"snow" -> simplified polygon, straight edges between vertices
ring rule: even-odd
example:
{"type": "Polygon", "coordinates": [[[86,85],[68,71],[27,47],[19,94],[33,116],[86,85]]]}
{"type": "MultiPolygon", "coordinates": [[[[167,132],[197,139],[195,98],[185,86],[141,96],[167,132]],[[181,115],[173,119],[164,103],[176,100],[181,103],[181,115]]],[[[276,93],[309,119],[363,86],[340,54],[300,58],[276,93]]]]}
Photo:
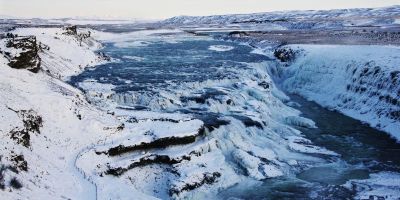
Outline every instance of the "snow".
{"type": "Polygon", "coordinates": [[[145,41],[128,41],[130,42],[125,42],[115,43],[114,46],[117,47],[122,48],[139,47],[144,47],[150,44],[152,44],[145,41]]]}
{"type": "Polygon", "coordinates": [[[399,69],[398,65],[400,62],[400,48],[395,46],[366,46],[348,45],[344,46],[338,45],[289,45],[290,48],[303,51],[297,57],[294,63],[287,67],[282,67],[282,84],[285,90],[289,92],[300,94],[310,100],[314,101],[323,106],[337,110],[351,117],[367,122],[372,126],[387,132],[400,141],[400,121],[389,114],[399,109],[399,103],[389,99],[398,99],[398,93],[400,85],[393,76],[399,69]]]}
{"type": "Polygon", "coordinates": [[[95,80],[92,80],[88,79],[90,80],[86,80],[83,82],[79,83],[79,87],[85,90],[90,91],[97,91],[101,93],[101,94],[108,93],[112,93],[112,91],[115,87],[114,85],[110,84],[99,83],[95,80]]]}
{"type": "Polygon", "coordinates": [[[234,49],[235,48],[231,46],[221,45],[213,45],[209,47],[209,50],[215,51],[219,52],[217,51],[229,51],[234,49]]]}
{"type": "Polygon", "coordinates": [[[285,118],[285,122],[290,125],[302,127],[311,128],[317,128],[315,124],[316,123],[311,120],[303,117],[297,116],[289,116],[285,118]]]}
{"type": "Polygon", "coordinates": [[[358,199],[371,199],[371,198],[375,199],[383,198],[387,200],[395,200],[400,198],[400,174],[393,172],[378,172],[380,173],[371,174],[369,179],[361,180],[351,180],[347,182],[344,186],[350,189],[355,189],[357,193],[355,198],[358,199]]]}
{"type": "Polygon", "coordinates": [[[258,180],[261,180],[267,178],[271,178],[281,176],[285,175],[284,174],[279,168],[271,164],[265,164],[261,162],[259,158],[253,156],[242,150],[238,149],[233,154],[235,161],[239,163],[242,167],[246,169],[250,176],[258,180]],[[261,172],[259,169],[261,166],[261,172]]]}
{"type": "Polygon", "coordinates": [[[201,16],[179,16],[164,20],[160,24],[164,25],[195,29],[204,29],[207,31],[211,27],[223,30],[231,26],[236,27],[236,30],[248,30],[248,29],[260,31],[275,30],[302,29],[306,29],[335,28],[344,27],[350,24],[363,25],[367,25],[371,24],[378,25],[390,25],[397,22],[395,22],[389,18],[397,18],[400,10],[400,6],[396,5],[388,7],[370,9],[366,8],[347,9],[329,10],[287,11],[266,12],[266,13],[239,14],[227,15],[201,16]]]}
{"type": "Polygon", "coordinates": [[[338,156],[340,155],[332,151],[330,151],[321,147],[316,146],[312,145],[311,141],[297,136],[291,136],[287,138],[289,141],[289,148],[295,151],[303,153],[314,154],[323,154],[333,156],[338,156]]]}
{"type": "Polygon", "coordinates": [[[145,58],[136,56],[123,56],[123,58],[136,61],[140,62],[145,60],[145,58]]]}
{"type": "Polygon", "coordinates": [[[84,66],[93,65],[98,59],[94,51],[97,47],[86,45],[80,46],[73,36],[61,35],[62,30],[57,28],[52,29],[40,28],[18,29],[14,32],[20,35],[36,35],[39,42],[50,46],[50,51],[46,50],[39,53],[42,59],[42,69],[50,69],[50,74],[41,71],[35,74],[25,70],[13,69],[6,65],[7,61],[4,57],[0,56],[1,65],[0,94],[0,129],[1,137],[0,154],[4,156],[2,162],[9,160],[10,151],[23,155],[28,165],[28,171],[14,175],[24,186],[19,190],[10,190],[0,191],[3,199],[28,199],[32,198],[43,199],[63,198],[80,199],[94,199],[96,195],[96,187],[86,179],[75,166],[75,159],[79,152],[92,143],[97,143],[106,135],[112,133],[113,127],[117,127],[119,123],[116,119],[98,110],[87,103],[82,92],[56,78],[64,78],[80,71],[79,65],[84,66]],[[30,133],[30,148],[15,143],[8,134],[13,128],[23,126],[21,119],[14,111],[31,109],[43,118],[43,126],[38,133],[30,133]],[[55,35],[61,39],[54,39],[55,35]],[[81,120],[76,116],[81,115],[81,120]]]}
{"type": "Polygon", "coordinates": [[[43,53],[41,55],[42,62],[45,70],[49,70],[52,75],[56,77],[65,79],[69,76],[75,75],[83,71],[84,68],[90,66],[94,66],[104,61],[93,51],[100,49],[101,48],[101,44],[90,38],[83,41],[81,44],[77,38],[62,34],[64,31],[59,28],[19,28],[11,32],[20,36],[29,35],[34,35],[39,42],[50,47],[50,50],[43,53]]]}
{"type": "MultiPolygon", "coordinates": [[[[300,116],[299,111],[287,106],[282,102],[289,102],[290,98],[275,86],[268,72],[269,62],[260,63],[246,63],[248,66],[236,71],[240,78],[236,79],[208,80],[201,82],[193,82],[183,83],[174,86],[173,90],[160,88],[157,94],[148,95],[137,92],[131,92],[124,94],[110,94],[108,89],[112,90],[111,86],[93,84],[95,87],[85,87],[87,98],[102,109],[113,113],[125,126],[124,130],[116,134],[109,136],[97,145],[82,154],[77,165],[97,183],[103,185],[113,185],[113,181],[106,182],[99,174],[103,176],[113,176],[103,174],[109,169],[123,169],[122,174],[115,178],[124,180],[143,193],[163,199],[170,198],[168,190],[172,189],[180,192],[173,196],[177,198],[189,198],[206,193],[215,193],[222,189],[229,187],[245,179],[254,179],[259,180],[288,175],[292,169],[325,161],[315,155],[337,156],[334,152],[312,145],[311,141],[304,139],[301,132],[291,127],[295,125],[299,125],[314,129],[315,123],[300,116]],[[195,142],[179,145],[167,145],[162,148],[148,148],[137,150],[133,148],[145,144],[153,145],[158,139],[178,138],[197,135],[199,128],[207,124],[188,114],[183,114],[175,112],[168,113],[180,108],[191,108],[206,109],[211,113],[218,113],[222,116],[217,120],[225,120],[229,123],[220,126],[212,131],[206,129],[204,135],[197,136],[195,142]],[[203,93],[208,89],[218,90],[223,94],[215,98],[207,99],[207,104],[201,105],[192,101],[186,102],[182,101],[182,97],[194,96],[203,93]],[[179,163],[150,165],[142,160],[156,159],[157,155],[177,161],[179,163]],[[110,157],[102,153],[120,147],[132,147],[129,151],[110,157]],[[216,172],[220,173],[220,177],[216,178],[215,182],[201,185],[204,177],[216,172]],[[134,109],[136,105],[142,105],[141,101],[152,111],[144,110],[140,111],[134,109]],[[198,188],[188,191],[180,191],[187,186],[201,184],[198,188]],[[270,84],[268,90],[258,84],[264,81],[270,84]],[[230,98],[235,104],[229,105],[225,102],[230,98]],[[238,168],[246,174],[238,173],[238,168]],[[287,139],[295,136],[296,140],[287,139]],[[169,119],[161,122],[160,119],[169,119]],[[236,116],[242,116],[247,118],[241,118],[236,116]]],[[[145,41],[151,42],[160,40],[170,42],[172,38],[155,36],[156,31],[139,33],[132,34],[121,34],[125,39],[107,36],[104,42],[145,41]]]]}
{"type": "MultiPolygon", "coordinates": [[[[194,40],[194,36],[177,29],[148,30],[125,33],[110,33],[90,30],[93,37],[80,42],[76,37],[63,34],[60,28],[18,28],[12,32],[21,35],[35,35],[38,41],[51,48],[39,53],[42,60],[42,70],[37,74],[8,67],[6,58],[0,56],[0,71],[2,75],[0,82],[0,155],[6,155],[0,162],[9,164],[11,152],[25,155],[29,170],[18,174],[7,171],[6,179],[16,176],[23,184],[22,190],[0,191],[6,199],[53,198],[88,199],[193,199],[205,197],[242,182],[290,175],[295,171],[328,161],[321,157],[336,159],[341,155],[315,145],[303,135],[300,130],[317,128],[314,121],[300,116],[297,106],[274,82],[269,71],[278,67],[280,74],[279,84],[287,91],[300,94],[326,107],[338,110],[349,116],[368,122],[373,126],[388,132],[400,140],[400,122],[387,116],[399,106],[381,100],[379,95],[366,95],[378,90],[382,96],[392,96],[395,100],[399,85],[390,84],[390,73],[398,70],[400,48],[391,46],[289,45],[290,48],[301,50],[295,61],[289,66],[281,67],[272,62],[246,63],[246,67],[235,72],[240,78],[178,84],[173,90],[159,91],[159,95],[141,96],[137,93],[115,94],[115,86],[88,79],[78,85],[85,93],[62,82],[85,69],[105,62],[95,52],[102,47],[97,41],[112,43],[118,48],[141,47],[161,41],[174,43],[181,41],[173,35],[185,35],[184,39],[194,40]],[[12,110],[31,110],[43,117],[43,126],[39,133],[31,133],[31,147],[25,148],[9,137],[10,130],[25,126],[20,117],[12,110]],[[181,107],[208,110],[210,114],[217,113],[223,115],[217,119],[229,122],[212,131],[204,128],[206,123],[190,114],[171,112],[181,107]],[[149,145],[171,139],[194,138],[193,142],[185,144],[173,144],[163,143],[161,147],[150,147],[137,150],[133,149],[116,155],[106,155],[111,148],[149,145]],[[210,88],[227,93],[214,99],[207,99],[207,105],[200,105],[195,102],[183,102],[180,98],[198,94],[210,88]],[[363,94],[346,88],[348,84],[355,90],[353,75],[362,75],[364,66],[381,69],[377,76],[356,77],[356,81],[365,81],[369,86],[363,94]],[[155,159],[159,155],[178,162],[146,164],[142,159],[155,159]],[[133,164],[141,164],[117,176],[104,173],[111,168],[129,168],[133,164]],[[147,102],[150,110],[134,110],[138,96],[147,102]],[[217,173],[221,175],[214,180],[204,184],[204,177],[217,173]],[[261,81],[269,83],[268,89],[260,86],[261,81]],[[192,190],[185,190],[188,186],[201,185],[192,190]],[[255,126],[247,125],[245,120],[251,121],[255,126]],[[179,192],[170,196],[171,189],[179,192]],[[228,99],[235,103],[231,105],[226,104],[228,99]],[[246,120],[240,119],[236,115],[245,116],[246,120]],[[383,84],[383,89],[377,89],[379,84],[383,84]]],[[[398,199],[399,177],[397,173],[382,172],[377,174],[372,174],[370,179],[349,181],[348,186],[359,185],[358,197],[367,198],[371,195],[385,195],[390,199],[398,199]],[[372,186],[364,189],[364,183],[372,186]]],[[[301,19],[305,12],[295,11],[270,14],[218,16],[208,17],[178,17],[163,22],[174,24],[218,23],[228,24],[238,20],[271,20],[278,16],[301,19]]],[[[331,11],[327,14],[319,11],[307,13],[315,19],[333,15],[339,17],[358,15],[364,13],[363,17],[387,16],[393,13],[383,9],[374,9],[370,12],[360,9],[351,14],[342,10],[331,11]]],[[[267,23],[259,28],[284,30],[294,27],[283,22],[279,24],[267,23]]],[[[213,45],[208,50],[220,52],[233,50],[233,46],[213,45]]],[[[123,55],[124,59],[144,61],[141,57],[123,55]]],[[[228,31],[240,28],[252,28],[242,24],[237,27],[220,28],[228,31]]],[[[257,49],[251,53],[265,54],[269,50],[257,49]]],[[[360,18],[356,24],[375,23],[360,18]]],[[[69,23],[95,23],[87,19],[69,23]]],[[[197,31],[213,31],[198,26],[197,31]]],[[[13,49],[13,54],[17,55],[21,50],[13,49]]],[[[398,12],[398,7],[393,7],[394,13],[398,12]]],[[[1,49],[6,48],[1,40],[1,49]]]]}
{"type": "MultiPolygon", "coordinates": [[[[78,90],[66,84],[43,73],[34,74],[25,70],[12,69],[5,64],[2,56],[1,72],[3,76],[0,80],[0,113],[2,119],[9,119],[0,121],[2,137],[0,150],[2,155],[9,155],[9,151],[20,152],[24,155],[28,165],[28,172],[21,172],[17,177],[22,181],[23,189],[11,192],[1,192],[4,198],[19,198],[26,199],[31,197],[40,198],[61,198],[62,196],[74,199],[92,199],[95,192],[93,186],[84,179],[74,166],[74,158],[79,150],[87,145],[98,140],[99,134],[105,133],[102,127],[115,124],[115,120],[106,117],[100,112],[85,103],[83,94],[78,90]],[[27,110],[32,109],[43,117],[43,126],[40,130],[40,134],[31,134],[31,145],[29,149],[17,144],[6,135],[14,127],[22,126],[21,121],[16,114],[7,107],[17,110],[27,110]],[[82,120],[77,119],[77,112],[83,116],[82,120]]],[[[69,43],[61,43],[56,44],[68,47],[69,43]]],[[[68,66],[71,68],[76,67],[72,63],[68,66]]]]}

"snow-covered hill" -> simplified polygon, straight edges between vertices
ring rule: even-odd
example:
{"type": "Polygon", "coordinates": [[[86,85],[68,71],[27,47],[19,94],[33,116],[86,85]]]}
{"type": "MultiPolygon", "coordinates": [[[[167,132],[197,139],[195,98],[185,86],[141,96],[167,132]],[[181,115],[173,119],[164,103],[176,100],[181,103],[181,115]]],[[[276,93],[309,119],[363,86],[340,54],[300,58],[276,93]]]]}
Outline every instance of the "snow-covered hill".
{"type": "MultiPolygon", "coordinates": [[[[80,44],[76,36],[63,34],[66,30],[58,29],[27,29],[18,29],[13,33],[22,36],[35,36],[42,47],[38,53],[41,59],[40,70],[36,73],[23,69],[15,69],[8,66],[9,61],[4,56],[0,55],[2,77],[0,81],[0,132],[1,136],[0,146],[1,164],[0,185],[5,188],[0,192],[3,199],[60,199],[64,198],[77,199],[90,199],[94,197],[96,192],[94,185],[86,181],[75,165],[75,160],[78,153],[92,143],[96,143],[120,123],[94,108],[87,103],[82,92],[65,83],[59,79],[81,71],[85,66],[97,64],[101,58],[92,51],[100,46],[91,39],[85,40],[80,44]],[[21,183],[22,188],[16,190],[15,182],[21,183]],[[10,185],[10,180],[14,179],[14,185],[10,185]],[[104,130],[107,126],[111,130],[104,130]]],[[[1,40],[1,50],[15,59],[25,50],[12,47],[5,47],[8,40],[14,40],[11,38],[1,40]]]]}
{"type": "Polygon", "coordinates": [[[390,25],[400,18],[400,6],[393,6],[384,8],[364,9],[365,8],[355,9],[326,10],[304,11],[285,11],[261,13],[225,15],[205,16],[179,16],[168,19],[161,22],[162,25],[173,26],[178,26],[182,27],[186,26],[190,27],[205,26],[223,26],[240,27],[244,28],[250,26],[249,28],[255,30],[269,30],[304,29],[308,29],[339,28],[347,26],[369,26],[390,25]]]}

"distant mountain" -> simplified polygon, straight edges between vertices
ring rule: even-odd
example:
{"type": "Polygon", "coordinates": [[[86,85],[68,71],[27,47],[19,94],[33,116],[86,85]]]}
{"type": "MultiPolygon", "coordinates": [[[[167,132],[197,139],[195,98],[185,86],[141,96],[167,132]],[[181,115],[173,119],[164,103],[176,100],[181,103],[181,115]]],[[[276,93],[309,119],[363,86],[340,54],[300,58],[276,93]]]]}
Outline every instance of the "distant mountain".
{"type": "Polygon", "coordinates": [[[209,16],[178,16],[167,19],[161,22],[163,25],[186,26],[203,24],[204,25],[210,25],[247,24],[278,24],[288,28],[313,28],[318,27],[323,22],[325,28],[327,23],[333,27],[355,24],[366,25],[373,24],[367,19],[374,19],[374,24],[389,23],[393,23],[394,19],[400,19],[400,5],[395,6],[380,8],[366,8],[348,9],[326,10],[289,11],[281,11],[260,13],[244,14],[219,15],[209,16]]]}

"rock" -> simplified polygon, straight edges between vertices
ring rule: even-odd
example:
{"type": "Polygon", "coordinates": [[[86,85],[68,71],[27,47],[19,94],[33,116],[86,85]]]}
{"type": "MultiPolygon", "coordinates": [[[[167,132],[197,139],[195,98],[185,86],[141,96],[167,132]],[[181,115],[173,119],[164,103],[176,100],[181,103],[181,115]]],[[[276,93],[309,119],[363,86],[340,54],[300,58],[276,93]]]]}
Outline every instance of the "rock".
{"type": "Polygon", "coordinates": [[[16,189],[18,189],[22,188],[22,184],[14,177],[15,178],[12,178],[9,184],[10,184],[10,186],[16,189]]]}
{"type": "Polygon", "coordinates": [[[266,82],[267,81],[263,81],[257,84],[265,89],[269,89],[270,87],[270,83],[266,82]]]}
{"type": "Polygon", "coordinates": [[[249,33],[244,31],[233,31],[229,33],[229,36],[234,37],[245,37],[249,36],[249,33]]]}
{"type": "Polygon", "coordinates": [[[170,189],[169,194],[170,192],[170,196],[177,195],[184,191],[190,191],[195,189],[205,184],[211,184],[217,181],[217,179],[222,175],[218,172],[214,172],[212,173],[204,173],[202,178],[201,181],[197,182],[186,183],[185,185],[177,187],[177,186],[170,189]]]}
{"type": "Polygon", "coordinates": [[[6,46],[8,48],[13,48],[22,50],[23,51],[19,53],[19,55],[14,56],[12,55],[8,52],[3,52],[3,53],[9,60],[10,61],[8,65],[13,68],[18,69],[27,69],[32,72],[36,73],[40,70],[41,60],[38,53],[40,47],[37,43],[36,38],[35,36],[21,37],[15,37],[15,36],[9,39],[8,40],[6,46]]]}
{"type": "MultiPolygon", "coordinates": [[[[142,143],[136,145],[130,146],[128,146],[120,145],[109,149],[106,153],[107,154],[111,156],[115,156],[134,151],[150,149],[157,148],[165,148],[169,146],[188,144],[195,142],[197,136],[202,134],[204,129],[200,129],[198,135],[192,135],[184,137],[169,137],[157,139],[149,143],[142,142],[142,143]]],[[[101,153],[105,153],[103,152],[98,152],[101,153]]]]}
{"type": "Polygon", "coordinates": [[[17,142],[17,144],[23,145],[25,147],[29,147],[30,145],[30,135],[28,131],[26,129],[14,128],[14,129],[10,131],[10,138],[17,142]]]}
{"type": "Polygon", "coordinates": [[[43,121],[41,116],[38,115],[35,111],[31,110],[24,110],[16,111],[9,108],[11,110],[17,113],[23,123],[23,127],[16,127],[10,131],[10,138],[17,142],[17,143],[22,145],[26,147],[30,147],[30,133],[35,133],[39,134],[40,133],[40,129],[43,125],[42,126],[43,121]]]}
{"type": "Polygon", "coordinates": [[[276,49],[274,52],[274,56],[279,60],[282,62],[289,62],[294,60],[296,52],[290,48],[288,47],[283,47],[276,49]]]}
{"type": "Polygon", "coordinates": [[[77,30],[77,26],[75,25],[73,26],[67,26],[63,28],[65,31],[63,34],[70,35],[76,35],[78,34],[77,30]]]}
{"type": "Polygon", "coordinates": [[[119,176],[126,172],[127,171],[136,167],[144,166],[154,164],[164,164],[171,165],[179,163],[183,161],[184,160],[190,160],[190,156],[185,156],[174,158],[172,158],[166,155],[162,155],[150,154],[152,155],[145,156],[139,159],[140,160],[135,160],[127,166],[125,167],[108,167],[108,170],[104,173],[110,175],[119,176]]]}
{"type": "Polygon", "coordinates": [[[26,160],[25,160],[23,155],[18,155],[12,154],[10,159],[16,169],[20,171],[28,171],[28,165],[26,160]]]}

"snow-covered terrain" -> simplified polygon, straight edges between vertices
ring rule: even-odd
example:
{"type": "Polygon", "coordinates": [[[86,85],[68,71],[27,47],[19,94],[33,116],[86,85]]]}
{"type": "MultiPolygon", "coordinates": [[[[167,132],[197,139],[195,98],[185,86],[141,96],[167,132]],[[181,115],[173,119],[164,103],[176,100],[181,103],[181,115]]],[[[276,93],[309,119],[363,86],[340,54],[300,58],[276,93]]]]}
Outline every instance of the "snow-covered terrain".
{"type": "MultiPolygon", "coordinates": [[[[335,188],[355,199],[381,198],[400,199],[399,165],[386,158],[388,151],[395,157],[398,149],[384,149],[386,153],[378,156],[387,163],[362,157],[360,162],[353,163],[344,154],[323,146],[325,142],[306,137],[318,128],[318,123],[305,117],[299,110],[301,105],[290,98],[285,92],[298,94],[323,106],[364,122],[400,140],[400,50],[399,46],[365,45],[318,45],[294,44],[286,45],[248,35],[247,30],[333,29],[354,26],[391,26],[398,23],[400,6],[386,8],[321,11],[302,11],[199,17],[176,17],[155,24],[169,28],[117,33],[88,29],[78,29],[74,26],[59,28],[18,28],[1,35],[0,46],[0,189],[0,197],[7,199],[213,199],[222,191],[238,187],[256,185],[267,181],[295,179],[315,191],[303,194],[316,199],[336,193],[335,188]],[[155,82],[143,87],[149,90],[119,90],[121,86],[107,81],[112,72],[106,72],[100,79],[90,78],[76,82],[71,81],[75,76],[87,72],[97,73],[93,67],[111,66],[109,70],[117,71],[118,63],[127,62],[132,65],[155,59],[160,67],[164,58],[171,67],[188,52],[199,65],[189,64],[207,70],[211,62],[217,62],[212,55],[223,55],[236,51],[249,53],[244,56],[222,57],[222,64],[206,72],[207,80],[199,79],[178,63],[183,75],[192,77],[176,83],[172,78],[176,68],[168,68],[162,73],[170,73],[171,79],[157,85],[163,74],[157,69],[149,67],[155,82]],[[167,49],[178,54],[171,57],[123,54],[111,58],[100,52],[104,44],[111,46],[111,50],[150,48],[150,52],[157,53],[155,46],[178,43],[177,49],[167,49]],[[332,187],[327,182],[345,168],[357,171],[362,175],[348,175],[332,187]],[[217,38],[229,39],[231,43],[223,42],[191,31],[193,27],[202,33],[232,32],[217,38]],[[188,51],[178,44],[194,44],[188,51]],[[76,84],[78,89],[66,83],[76,84]]],[[[339,146],[349,142],[354,146],[361,145],[358,140],[343,133],[345,139],[321,132],[321,137],[331,137],[339,146]]],[[[121,78],[117,75],[109,78],[128,86],[146,82],[133,83],[135,79],[121,78]]],[[[104,23],[91,21],[64,19],[62,23],[87,24],[104,23]]],[[[37,23],[61,24],[37,19],[37,23]]],[[[291,194],[290,187],[281,192],[291,194]]],[[[374,146],[369,146],[368,151],[375,151],[374,146]]],[[[386,138],[378,142],[390,142],[386,138]]]]}
{"type": "Polygon", "coordinates": [[[290,45],[285,47],[298,51],[294,62],[287,67],[281,67],[282,83],[285,90],[292,93],[300,94],[308,99],[316,102],[322,105],[342,112],[351,117],[367,122],[372,126],[387,132],[400,141],[400,100],[399,102],[400,90],[400,48],[396,46],[377,46],[311,45],[290,45]]]}
{"type": "Polygon", "coordinates": [[[371,174],[371,178],[364,180],[354,180],[348,181],[344,186],[350,188],[357,190],[357,194],[356,199],[368,199],[372,197],[375,198],[375,197],[379,198],[380,197],[384,199],[398,199],[399,194],[400,180],[400,174],[396,173],[388,172],[379,172],[381,173],[371,174]]]}
{"type": "Polygon", "coordinates": [[[255,31],[266,30],[308,29],[332,29],[350,26],[369,26],[390,25],[397,22],[393,19],[400,18],[400,6],[392,6],[392,7],[368,9],[361,8],[359,9],[350,9],[332,10],[326,11],[322,10],[304,11],[283,11],[262,13],[227,15],[203,16],[179,16],[168,19],[161,22],[164,25],[186,27],[227,27],[245,29],[250,29],[255,31]]]}
{"type": "MultiPolygon", "coordinates": [[[[177,197],[191,196],[206,192],[216,192],[221,188],[225,188],[248,178],[235,172],[237,167],[244,169],[250,177],[258,180],[270,177],[281,176],[293,170],[324,161],[311,155],[319,154],[336,157],[337,154],[316,146],[302,137],[301,133],[288,125],[293,125],[314,128],[312,121],[299,117],[299,112],[282,104],[289,99],[275,87],[262,64],[252,66],[253,70],[239,83],[235,80],[199,82],[195,88],[211,87],[218,88],[223,92],[234,85],[240,89],[230,97],[237,107],[223,102],[212,100],[214,112],[242,112],[240,106],[247,104],[253,111],[247,110],[247,118],[236,116],[225,118],[215,118],[214,125],[207,125],[190,115],[180,114],[166,114],[148,111],[128,111],[116,108],[111,115],[94,108],[86,102],[81,92],[62,82],[59,78],[63,79],[82,70],[84,66],[100,62],[100,57],[92,51],[100,46],[89,38],[81,41],[74,35],[63,34],[62,29],[16,29],[13,34],[24,35],[34,35],[43,47],[38,53],[42,61],[41,69],[36,73],[8,67],[7,60],[3,58],[3,74],[8,74],[2,80],[2,106],[2,120],[3,144],[2,163],[17,167],[21,161],[27,167],[17,174],[11,170],[5,170],[6,177],[16,177],[24,187],[16,191],[10,187],[5,196],[25,198],[32,196],[45,198],[52,195],[79,199],[92,197],[105,198],[131,198],[124,194],[148,195],[165,198],[171,195],[177,197]],[[120,193],[109,193],[114,188],[120,188],[120,193]],[[14,154],[23,158],[16,163],[14,154]],[[269,137],[265,136],[264,130],[269,130],[269,137]],[[131,183],[133,187],[121,186],[131,183]],[[84,56],[77,56],[76,51],[84,56]],[[260,77],[255,80],[251,77],[260,77]]],[[[100,88],[104,93],[113,88],[88,84],[93,89],[100,88]]],[[[179,105],[179,97],[174,97],[170,94],[168,98],[175,99],[179,105]]],[[[17,59],[18,55],[10,55],[17,59]]],[[[3,47],[5,52],[9,47],[3,47]]]]}
{"type": "MultiPolygon", "coordinates": [[[[82,92],[61,81],[59,77],[64,78],[69,75],[80,72],[85,66],[98,64],[100,58],[92,51],[100,46],[93,40],[85,40],[80,44],[75,36],[62,34],[65,30],[59,29],[47,29],[18,29],[14,32],[21,36],[26,35],[34,35],[42,46],[51,47],[40,50],[39,55],[42,60],[41,69],[37,74],[23,69],[13,69],[8,66],[8,60],[1,54],[0,105],[0,126],[1,140],[0,151],[2,156],[0,165],[12,167],[1,171],[1,177],[6,176],[6,181],[1,178],[0,184],[5,184],[5,189],[0,192],[3,199],[60,199],[64,198],[79,199],[93,199],[96,193],[94,185],[87,181],[75,166],[75,159],[79,152],[91,144],[98,143],[104,135],[110,134],[120,123],[94,108],[87,103],[82,92]],[[17,190],[10,186],[7,178],[15,177],[18,182],[22,184],[22,188],[17,190]],[[110,131],[103,128],[108,126],[110,131]]],[[[1,51],[8,51],[13,49],[4,47],[4,39],[1,47],[1,51]]]]}

